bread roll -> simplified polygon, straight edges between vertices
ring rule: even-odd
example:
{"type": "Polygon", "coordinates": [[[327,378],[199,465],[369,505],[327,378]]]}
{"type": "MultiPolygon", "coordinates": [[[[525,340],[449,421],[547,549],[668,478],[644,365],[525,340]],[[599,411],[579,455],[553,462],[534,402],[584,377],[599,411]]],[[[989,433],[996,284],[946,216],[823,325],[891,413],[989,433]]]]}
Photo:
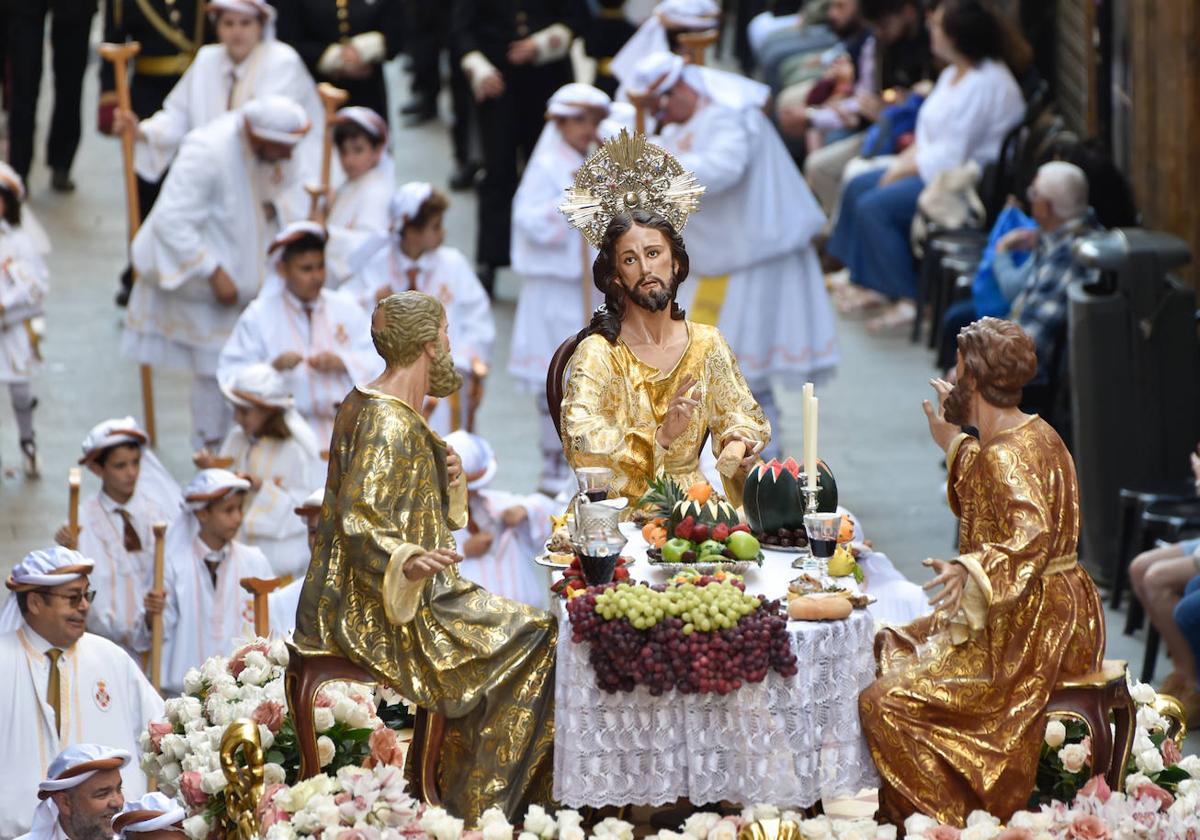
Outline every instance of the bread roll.
{"type": "Polygon", "coordinates": [[[792,599],[788,606],[789,618],[796,620],[807,620],[812,621],[845,619],[850,615],[853,608],[849,600],[839,595],[816,594],[792,599]]]}

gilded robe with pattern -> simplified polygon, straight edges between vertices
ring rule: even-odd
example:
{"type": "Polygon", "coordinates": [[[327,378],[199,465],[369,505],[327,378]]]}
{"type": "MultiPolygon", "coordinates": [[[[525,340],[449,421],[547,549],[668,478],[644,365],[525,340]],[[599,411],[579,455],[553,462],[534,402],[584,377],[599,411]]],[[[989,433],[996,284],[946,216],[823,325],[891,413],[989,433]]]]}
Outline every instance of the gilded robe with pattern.
{"type": "MultiPolygon", "coordinates": [[[[699,461],[706,434],[710,436],[714,454],[719,454],[722,443],[735,431],[748,439],[768,442],[771,434],[770,425],[748,387],[734,355],[716,327],[688,321],[689,343],[673,370],[664,372],[640,360],[621,339],[612,345],[599,333],[582,339],[570,359],[561,410],[562,439],[566,458],[572,469],[587,466],[605,466],[614,470],[613,491],[635,502],[646,490],[648,482],[664,471],[685,488],[704,479],[699,461]],[[684,432],[664,451],[654,436],[680,384],[689,375],[695,378],[701,391],[700,402],[684,432]]],[[[727,483],[726,492],[735,505],[740,504],[741,488],[727,483]]]]}
{"type": "Polygon", "coordinates": [[[398,398],[358,387],[345,398],[335,418],[326,488],[318,534],[298,609],[295,640],[302,649],[336,651],[362,666],[413,703],[448,717],[439,768],[439,787],[445,807],[472,827],[484,809],[495,805],[516,822],[530,803],[549,804],[553,766],[553,711],[556,622],[549,613],[494,595],[461,577],[453,566],[428,579],[410,582],[402,574],[406,560],[434,548],[455,549],[453,530],[466,526],[466,481],[449,488],[445,443],[431,431],[419,414],[398,398]]]}
{"type": "Polygon", "coordinates": [[[948,824],[962,826],[971,811],[983,808],[1004,821],[1027,802],[1033,788],[1049,694],[1059,678],[1087,673],[1099,668],[1105,647],[1104,615],[1096,587],[1076,558],[1079,530],[1078,490],[1073,462],[1061,439],[1043,419],[1033,415],[981,447],[977,439],[959,435],[948,450],[949,501],[961,521],[959,562],[969,571],[960,611],[949,620],[940,612],[899,628],[884,628],[876,638],[879,677],[858,700],[863,729],[881,778],[879,817],[898,825],[916,811],[948,824]]]}

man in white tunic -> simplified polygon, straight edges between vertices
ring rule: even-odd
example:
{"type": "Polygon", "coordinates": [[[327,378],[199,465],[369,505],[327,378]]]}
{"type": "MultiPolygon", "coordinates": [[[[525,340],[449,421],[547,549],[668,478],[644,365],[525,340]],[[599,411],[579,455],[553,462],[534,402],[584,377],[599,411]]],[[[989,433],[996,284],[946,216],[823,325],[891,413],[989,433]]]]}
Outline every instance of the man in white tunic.
{"type": "Polygon", "coordinates": [[[132,258],[138,277],[127,310],[122,352],[143,364],[190,370],[195,374],[192,391],[193,445],[217,448],[229,427],[230,413],[216,381],[217,358],[242,308],[257,295],[264,280],[266,251],[284,217],[281,198],[287,187],[298,182],[292,151],[309,130],[307,114],[290,99],[274,96],[256,100],[189,134],[164,183],[160,197],[132,243],[132,258]]]}
{"type": "MultiPolygon", "coordinates": [[[[150,719],[163,715],[163,703],[137,665],[119,645],[85,631],[90,602],[88,594],[92,561],[69,549],[57,546],[30,553],[15,567],[5,583],[11,593],[0,613],[0,730],[0,741],[9,760],[0,768],[0,837],[14,837],[29,830],[39,785],[55,756],[70,744],[91,743],[138,753],[140,736],[150,719]]],[[[125,793],[136,797],[145,792],[145,776],[135,764],[122,769],[125,793]]]]}
{"type": "Polygon", "coordinates": [[[120,840],[183,840],[180,836],[184,832],[183,823],[186,817],[185,809],[176,801],[156,791],[125,803],[124,809],[111,820],[111,832],[120,840]]]}
{"type": "Polygon", "coordinates": [[[255,363],[268,363],[283,374],[299,412],[312,428],[321,450],[327,450],[338,404],[356,384],[365,384],[383,371],[382,363],[370,340],[370,318],[348,290],[325,288],[325,230],[312,222],[296,222],[284,229],[271,245],[271,253],[278,256],[275,266],[282,283],[264,290],[243,312],[218,357],[217,376],[226,385],[240,369],[255,363]]]}
{"type": "Polygon", "coordinates": [[[678,52],[678,36],[683,33],[702,32],[717,29],[721,23],[721,5],[715,0],[663,0],[654,7],[653,11],[639,26],[637,30],[613,57],[610,67],[612,75],[622,83],[615,98],[623,100],[628,95],[632,75],[638,63],[648,56],[660,52],[678,52]]]}
{"type": "MultiPolygon", "coordinates": [[[[288,97],[303,107],[313,125],[323,126],[324,111],[313,80],[297,51],[274,37],[276,10],[265,0],[211,0],[206,4],[219,42],[201,47],[185,73],[164,101],[161,110],[139,123],[134,112],[120,110],[114,113],[114,131],[119,134],[130,125],[136,126],[135,165],[138,175],[146,181],[157,182],[175,159],[187,134],[250,101],[275,94],[288,97]]],[[[307,138],[297,157],[304,161],[304,171],[316,171],[321,151],[320,131],[307,138]]]]}
{"type": "Polygon", "coordinates": [[[184,490],[185,508],[168,530],[164,584],[165,592],[150,591],[146,601],[147,616],[162,612],[164,632],[162,671],[164,691],[180,694],[187,670],[215,655],[230,655],[238,640],[254,638],[253,599],[240,587],[240,580],[247,577],[268,578],[275,576],[263,552],[234,540],[242,521],[242,507],[251,483],[223,469],[200,470],[184,490]]]}
{"type": "Polygon", "coordinates": [[[533,558],[542,553],[551,532],[550,516],[562,508],[540,492],[526,497],[488,488],[498,469],[498,462],[490,444],[479,436],[460,430],[447,435],[446,442],[461,458],[464,477],[468,484],[469,521],[467,527],[453,533],[459,550],[463,557],[458,569],[463,576],[495,594],[542,609],[550,608],[549,577],[546,570],[533,562],[533,558]]]}
{"type": "Polygon", "coordinates": [[[37,797],[40,801],[35,810],[30,831],[18,840],[107,840],[113,836],[112,821],[125,804],[121,771],[131,764],[132,755],[124,750],[116,750],[97,744],[84,743],[67,747],[50,764],[46,779],[39,783],[37,797]]]}
{"type": "Polygon", "coordinates": [[[790,388],[831,375],[838,358],[833,314],[811,239],[822,227],[826,219],[775,130],[761,110],[769,92],[765,86],[728,72],[688,65],[677,55],[656,52],[638,64],[630,86],[655,100],[662,131],[657,141],[705,186],[705,201],[690,218],[686,236],[692,272],[699,280],[681,287],[679,301],[693,321],[717,325],[731,347],[755,397],[770,421],[774,442],[781,439],[778,411],[772,389],[772,380],[790,388]]]}
{"type": "Polygon", "coordinates": [[[483,395],[483,383],[488,373],[495,330],[489,298],[467,258],[458,249],[444,244],[443,218],[450,202],[428,182],[409,182],[396,191],[390,207],[390,231],[370,238],[352,259],[352,275],[343,288],[354,294],[366,311],[373,311],[376,303],[391,294],[415,289],[437,298],[445,307],[454,366],[466,381],[463,389],[438,403],[427,405],[425,413],[432,430],[443,436],[456,428],[468,428],[483,395]]]}
{"type": "Polygon", "coordinates": [[[117,643],[136,659],[149,648],[150,637],[144,621],[143,601],[152,584],[154,547],[153,523],[170,521],[177,515],[182,499],[180,488],[147,445],[148,437],[131,416],[106,420],[94,427],[83,441],[80,463],[101,480],[100,490],[80,506],[78,535],[73,535],[66,524],[55,534],[56,543],[77,550],[96,564],[89,579],[98,594],[88,613],[87,629],[117,643]]]}
{"type": "Polygon", "coordinates": [[[539,444],[542,460],[538,489],[552,497],[572,480],[546,401],[546,376],[553,354],[563,340],[578,333],[590,321],[592,309],[601,302],[592,282],[591,266],[596,254],[581,234],[572,228],[557,207],[595,141],[600,123],[609,113],[611,102],[605,93],[589,85],[574,82],[557,90],[547,104],[547,122],[522,177],[513,202],[511,249],[512,268],[522,279],[513,328],[508,370],[522,390],[533,394],[539,417],[539,444]]]}
{"type": "Polygon", "coordinates": [[[371,234],[387,232],[390,222],[390,202],[396,190],[394,165],[388,145],[389,135],[386,121],[373,110],[359,105],[338,110],[333,119],[333,138],[346,180],[338,187],[331,200],[326,220],[329,236],[326,257],[329,287],[336,288],[349,276],[349,258],[361,248],[371,234]]]}

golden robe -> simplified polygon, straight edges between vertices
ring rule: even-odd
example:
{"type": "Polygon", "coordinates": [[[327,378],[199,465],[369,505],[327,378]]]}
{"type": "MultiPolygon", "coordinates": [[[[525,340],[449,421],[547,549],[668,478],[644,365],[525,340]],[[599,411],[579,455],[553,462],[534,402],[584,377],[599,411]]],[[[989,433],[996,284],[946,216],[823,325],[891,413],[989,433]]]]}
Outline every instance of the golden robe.
{"type": "Polygon", "coordinates": [[[1061,440],[1049,425],[1035,415],[981,448],[977,439],[959,436],[948,451],[950,504],[961,520],[959,561],[969,572],[959,613],[948,621],[941,612],[899,628],[884,628],[876,638],[879,677],[859,698],[863,728],[881,778],[880,817],[898,825],[915,810],[952,825],[962,826],[971,810],[984,809],[1004,820],[1026,803],[1033,789],[1049,693],[1061,677],[1083,674],[1099,668],[1105,645],[1105,625],[1099,594],[1086,571],[1076,561],[1079,526],[1078,490],[1073,462],[1061,440]]]}
{"type": "Polygon", "coordinates": [[[438,779],[444,806],[472,826],[486,807],[498,806],[515,822],[530,803],[550,803],[553,765],[553,712],[556,621],[549,613],[494,595],[461,577],[454,566],[428,579],[410,583],[402,570],[408,558],[433,548],[455,548],[452,530],[466,526],[466,481],[449,491],[445,444],[406,402],[358,387],[341,404],[334,423],[326,491],[314,551],[299,603],[295,639],[301,648],[336,651],[363,666],[410,701],[448,717],[438,779]]]}
{"type": "MultiPolygon", "coordinates": [[[[717,454],[726,438],[735,432],[755,441],[770,441],[770,425],[749,389],[734,356],[717,327],[685,321],[689,333],[688,346],[674,369],[666,373],[640,360],[620,338],[614,345],[596,333],[581,341],[570,359],[561,411],[562,436],[566,458],[571,467],[605,466],[614,470],[614,492],[635,502],[646,490],[649,481],[664,471],[684,487],[705,479],[698,463],[706,435],[711,435],[713,451],[717,454]],[[680,383],[690,374],[698,381],[702,397],[685,431],[665,450],[658,444],[654,436],[680,383]]],[[[736,506],[741,504],[741,487],[726,483],[726,493],[736,506]]]]}

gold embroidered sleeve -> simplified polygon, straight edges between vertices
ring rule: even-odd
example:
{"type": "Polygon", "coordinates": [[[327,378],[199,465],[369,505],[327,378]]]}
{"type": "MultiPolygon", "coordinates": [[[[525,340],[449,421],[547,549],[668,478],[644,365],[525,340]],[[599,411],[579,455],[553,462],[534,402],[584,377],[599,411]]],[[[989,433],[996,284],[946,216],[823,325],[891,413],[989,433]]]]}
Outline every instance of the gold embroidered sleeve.
{"type": "MultiPolygon", "coordinates": [[[[735,436],[767,444],[771,439],[771,427],[763,411],[750,391],[734,355],[725,340],[718,333],[706,357],[704,374],[705,390],[704,397],[713,454],[719,456],[725,445],[735,436]]],[[[742,483],[723,478],[726,495],[736,507],[742,503],[742,483]]]]}

